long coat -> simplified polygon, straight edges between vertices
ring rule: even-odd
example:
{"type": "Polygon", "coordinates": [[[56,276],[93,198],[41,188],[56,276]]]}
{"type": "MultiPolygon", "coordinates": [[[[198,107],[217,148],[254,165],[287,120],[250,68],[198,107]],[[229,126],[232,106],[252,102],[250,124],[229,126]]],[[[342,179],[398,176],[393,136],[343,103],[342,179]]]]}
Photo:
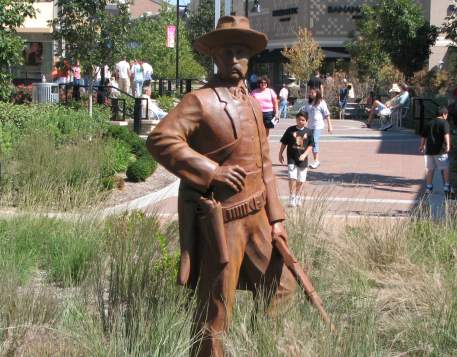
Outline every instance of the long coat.
{"type": "MultiPolygon", "coordinates": [[[[243,134],[240,130],[240,120],[237,102],[233,99],[227,86],[220,83],[210,83],[203,88],[185,95],[181,102],[162,120],[148,137],[147,146],[154,158],[168,170],[180,178],[181,182],[178,199],[178,210],[180,230],[181,257],[178,284],[194,287],[198,279],[198,256],[195,248],[196,238],[196,199],[209,191],[216,169],[229,158],[233,149],[243,134]]],[[[262,162],[262,177],[266,192],[266,203],[265,208],[270,223],[284,220],[284,211],[280,203],[271,164],[268,141],[263,122],[262,113],[258,104],[255,100],[249,98],[256,119],[261,150],[262,162]]]]}

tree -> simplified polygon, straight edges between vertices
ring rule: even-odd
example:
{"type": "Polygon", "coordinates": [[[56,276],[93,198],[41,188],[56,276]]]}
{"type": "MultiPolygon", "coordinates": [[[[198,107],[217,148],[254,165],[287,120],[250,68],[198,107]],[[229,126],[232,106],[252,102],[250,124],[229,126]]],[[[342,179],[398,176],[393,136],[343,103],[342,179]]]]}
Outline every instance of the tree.
{"type": "MultiPolygon", "coordinates": [[[[130,22],[129,17],[128,2],[120,0],[111,1],[103,0],[58,0],[59,13],[57,18],[53,20],[52,24],[55,29],[54,34],[55,39],[65,42],[61,53],[73,60],[79,59],[83,68],[89,75],[89,93],[92,93],[92,86],[95,66],[102,68],[104,64],[112,65],[120,59],[125,52],[127,41],[127,35],[130,30],[129,26],[130,22]],[[115,9],[115,16],[108,12],[109,6],[115,9]]],[[[92,96],[89,96],[89,111],[92,115],[92,96]]]]}
{"type": "MultiPolygon", "coordinates": [[[[188,36],[191,43],[192,43],[203,35],[210,31],[214,29],[214,19],[215,11],[214,0],[200,0],[198,8],[195,12],[190,12],[190,17],[188,23],[188,36]]],[[[213,60],[209,57],[200,53],[196,52],[195,54],[198,62],[206,69],[208,76],[212,74],[214,69],[213,64],[213,60]]],[[[224,8],[224,1],[221,1],[221,12],[224,8]]]]}
{"type": "MultiPolygon", "coordinates": [[[[175,78],[175,68],[174,64],[176,59],[176,48],[166,48],[166,31],[167,25],[172,25],[176,23],[176,14],[175,7],[168,4],[164,3],[160,12],[157,16],[139,18],[132,23],[132,29],[129,34],[128,41],[131,45],[127,50],[127,56],[130,58],[135,58],[150,62],[152,63],[155,77],[170,78],[175,78]]],[[[179,54],[180,78],[198,78],[205,74],[205,70],[202,67],[195,59],[188,37],[184,21],[181,20],[179,30],[179,54]]]]}
{"type": "Polygon", "coordinates": [[[372,74],[376,71],[376,67],[382,64],[388,64],[387,59],[407,77],[411,77],[413,73],[423,68],[428,60],[430,53],[430,48],[434,43],[438,34],[438,29],[428,23],[423,15],[419,6],[412,0],[381,0],[374,8],[367,5],[362,7],[361,19],[357,24],[359,36],[349,43],[347,47],[354,59],[362,66],[362,70],[372,74]],[[377,57],[371,59],[367,56],[377,57]]]}
{"type": "Polygon", "coordinates": [[[445,22],[442,27],[442,32],[446,33],[446,38],[454,42],[454,46],[457,46],[457,10],[455,7],[454,9],[450,15],[445,18],[445,22]]]}
{"type": "Polygon", "coordinates": [[[0,0],[0,100],[4,101],[9,99],[11,94],[11,77],[8,69],[12,66],[22,63],[22,53],[24,42],[16,33],[16,28],[21,26],[27,17],[35,17],[35,11],[31,1],[25,0],[0,0]]]}
{"type": "Polygon", "coordinates": [[[290,48],[285,48],[282,52],[283,56],[289,61],[285,66],[286,71],[294,75],[299,80],[307,81],[311,74],[321,66],[324,58],[324,54],[318,43],[313,40],[311,32],[305,28],[299,27],[297,35],[298,42],[290,48]]]}

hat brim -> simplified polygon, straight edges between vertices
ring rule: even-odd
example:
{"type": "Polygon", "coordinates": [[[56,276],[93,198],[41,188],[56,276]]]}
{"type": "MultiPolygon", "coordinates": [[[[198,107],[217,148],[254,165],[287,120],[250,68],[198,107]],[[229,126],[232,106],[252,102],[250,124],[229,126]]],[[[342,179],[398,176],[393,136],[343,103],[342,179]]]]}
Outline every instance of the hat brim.
{"type": "Polygon", "coordinates": [[[263,33],[247,29],[234,29],[230,28],[228,29],[221,29],[215,30],[204,35],[195,41],[193,45],[194,49],[203,54],[211,56],[214,49],[219,48],[224,45],[231,44],[242,44],[249,48],[251,56],[261,52],[266,48],[268,40],[267,36],[263,33]]]}

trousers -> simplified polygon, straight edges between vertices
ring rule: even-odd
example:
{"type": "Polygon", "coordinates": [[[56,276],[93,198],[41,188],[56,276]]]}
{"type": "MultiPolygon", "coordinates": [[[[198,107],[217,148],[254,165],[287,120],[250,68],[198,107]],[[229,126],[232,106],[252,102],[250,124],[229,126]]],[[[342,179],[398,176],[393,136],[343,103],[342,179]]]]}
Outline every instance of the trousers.
{"type": "Polygon", "coordinates": [[[267,309],[267,314],[274,314],[279,304],[283,304],[292,297],[297,285],[294,277],[272,245],[271,227],[265,209],[263,208],[257,212],[246,217],[225,223],[224,225],[229,256],[229,263],[222,267],[216,262],[207,243],[202,240],[198,241],[200,256],[200,279],[197,289],[197,307],[193,318],[192,335],[192,341],[198,340],[191,349],[191,356],[206,357],[224,357],[222,338],[230,322],[237,287],[252,291],[254,299],[263,298],[267,309]]]}

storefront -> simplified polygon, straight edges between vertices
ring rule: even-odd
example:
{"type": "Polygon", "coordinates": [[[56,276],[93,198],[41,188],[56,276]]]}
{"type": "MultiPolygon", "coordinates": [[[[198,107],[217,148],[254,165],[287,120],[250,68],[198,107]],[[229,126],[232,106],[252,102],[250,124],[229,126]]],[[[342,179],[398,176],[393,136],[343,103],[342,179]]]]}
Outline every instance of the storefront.
{"type": "MultiPolygon", "coordinates": [[[[253,0],[233,0],[232,5],[233,14],[246,15],[250,18],[251,26],[255,29],[266,33],[269,38],[268,50],[253,58],[252,69],[257,73],[268,74],[276,85],[282,82],[285,76],[283,64],[285,60],[281,53],[283,48],[292,46],[296,42],[298,27],[307,27],[312,33],[314,38],[320,45],[326,56],[322,71],[330,72],[335,65],[336,61],[349,61],[349,56],[345,49],[345,43],[355,35],[356,27],[356,20],[360,17],[362,4],[376,4],[376,0],[259,0],[259,8],[255,8],[253,0]]],[[[449,0],[416,0],[423,9],[424,15],[433,25],[439,26],[443,23],[450,4],[449,0]]],[[[429,68],[437,66],[446,54],[448,43],[440,39],[432,50],[432,54],[430,58],[429,68]]]]}

